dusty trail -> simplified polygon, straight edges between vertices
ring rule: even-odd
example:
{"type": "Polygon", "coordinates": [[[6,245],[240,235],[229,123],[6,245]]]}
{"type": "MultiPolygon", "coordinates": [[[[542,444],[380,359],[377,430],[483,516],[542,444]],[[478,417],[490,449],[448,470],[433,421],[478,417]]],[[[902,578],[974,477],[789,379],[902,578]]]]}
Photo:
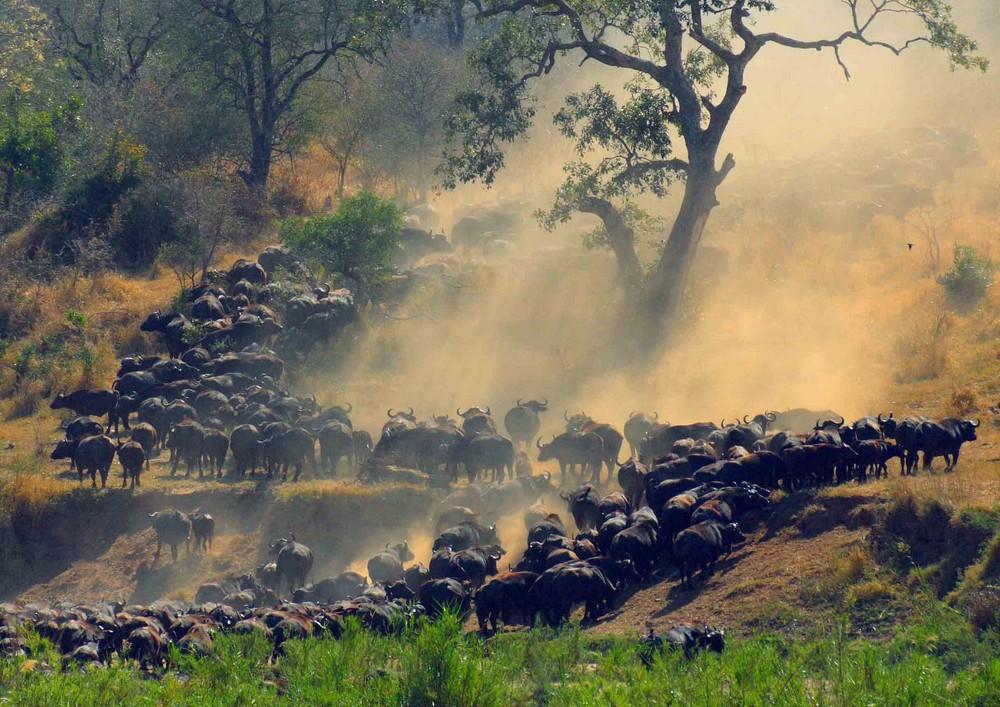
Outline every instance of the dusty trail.
{"type": "Polygon", "coordinates": [[[48,604],[61,601],[87,603],[105,600],[127,603],[141,603],[163,598],[193,599],[198,584],[252,571],[260,539],[259,532],[221,536],[216,537],[211,550],[204,554],[188,554],[184,548],[180,547],[178,563],[172,563],[169,547],[164,547],[159,559],[154,565],[155,535],[151,528],[138,533],[120,536],[103,555],[93,560],[79,560],[50,580],[34,586],[19,596],[20,600],[48,604]]]}
{"type": "Polygon", "coordinates": [[[808,614],[801,593],[807,583],[814,580],[836,560],[845,556],[849,548],[862,540],[863,533],[840,527],[812,537],[794,536],[782,532],[768,537],[764,529],[748,536],[748,542],[735,550],[729,558],[718,563],[714,574],[705,583],[696,575],[694,590],[682,588],[675,571],[655,576],[653,585],[646,585],[628,597],[621,606],[601,619],[590,631],[600,634],[644,634],[649,627],[664,631],[683,621],[699,622],[748,631],[755,627],[792,628],[808,614]]]}

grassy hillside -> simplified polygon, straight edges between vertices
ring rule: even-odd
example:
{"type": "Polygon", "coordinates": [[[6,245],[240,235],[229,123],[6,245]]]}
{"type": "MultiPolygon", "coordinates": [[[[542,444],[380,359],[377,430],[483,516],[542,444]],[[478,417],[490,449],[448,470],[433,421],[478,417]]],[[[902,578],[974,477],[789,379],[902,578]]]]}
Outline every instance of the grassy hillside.
{"type": "MultiPolygon", "coordinates": [[[[658,397],[664,384],[681,416],[726,396],[730,379],[748,385],[731,391],[742,403],[755,387],[771,393],[769,371],[786,365],[773,342],[782,341],[803,366],[800,379],[774,380],[775,398],[796,387],[825,400],[850,402],[847,416],[869,412],[982,418],[978,441],[965,446],[957,471],[902,478],[894,465],[887,480],[776,496],[772,510],[746,519],[747,541],[695,590],[683,590],[669,565],[629,593],[597,624],[561,630],[510,630],[487,640],[473,635],[474,624],[409,627],[401,640],[349,630],[345,638],[292,643],[277,661],[259,641],[219,636],[212,654],[201,659],[177,655],[156,680],[125,663],[81,674],[36,642],[30,659],[0,660],[0,694],[15,703],[312,702],[426,704],[634,704],[641,701],[710,704],[919,702],[995,703],[1000,664],[995,659],[1000,618],[1000,289],[996,287],[977,310],[962,316],[947,309],[933,271],[902,247],[913,233],[884,219],[873,222],[867,238],[826,242],[822,234],[806,233],[796,240],[769,221],[716,237],[743,257],[744,276],[724,286],[678,355],[678,367],[694,371],[689,391],[676,394],[658,378],[653,389],[642,392],[598,376],[564,396],[587,402],[587,411],[614,421],[638,394],[658,397]],[[648,672],[636,660],[635,639],[650,627],[664,631],[680,621],[706,622],[729,629],[730,647],[723,656],[667,657],[648,672]],[[782,292],[742,308],[735,330],[718,326],[723,306],[758,275],[757,286],[782,292]],[[766,256],[777,247],[798,267],[781,271],[766,256]],[[722,377],[700,400],[704,379],[722,377]],[[744,250],[746,239],[758,236],[757,249],[744,250]]],[[[171,275],[142,277],[71,275],[53,284],[5,283],[0,316],[20,332],[0,353],[0,598],[33,601],[147,601],[163,596],[190,599],[200,583],[249,571],[262,560],[268,539],[293,533],[317,552],[316,578],[363,565],[372,552],[405,536],[426,563],[436,492],[408,487],[364,488],[345,480],[312,480],[294,485],[174,476],[161,456],[135,492],[120,489],[113,473],[108,491],[93,491],[48,454],[62,432],[46,401],[63,388],[107,385],[122,354],[155,352],[156,342],[136,330],[148,312],[169,306],[178,288],[171,275]],[[155,563],[148,513],[168,507],[209,510],[220,522],[215,546],[208,554],[155,563]]],[[[498,371],[477,369],[482,349],[463,349],[473,338],[489,348],[506,333],[495,321],[480,332],[459,315],[439,328],[389,320],[358,347],[383,354],[350,369],[356,377],[340,381],[320,365],[305,378],[324,403],[350,398],[371,427],[381,414],[384,393],[429,404],[444,385],[429,373],[453,368],[475,382],[463,394],[505,384],[498,371]]],[[[946,201],[949,241],[974,244],[986,256],[994,252],[993,224],[1000,210],[987,196],[999,163],[993,156],[988,165],[956,182],[964,201],[946,201]]],[[[523,547],[521,517],[500,518],[505,546],[523,547]]],[[[572,352],[558,362],[571,382],[577,365],[572,352]]],[[[524,290],[486,289],[485,296],[525,297],[524,290]]],[[[483,294],[467,294],[473,315],[483,294]]],[[[509,312],[486,309],[502,323],[509,312]]]]}

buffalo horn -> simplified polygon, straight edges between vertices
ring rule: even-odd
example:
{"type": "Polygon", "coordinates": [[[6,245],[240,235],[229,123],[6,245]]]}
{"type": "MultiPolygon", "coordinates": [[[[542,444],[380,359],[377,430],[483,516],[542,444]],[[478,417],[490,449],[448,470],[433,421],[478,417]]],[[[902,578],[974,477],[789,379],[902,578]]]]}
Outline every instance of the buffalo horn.
{"type": "Polygon", "coordinates": [[[973,427],[978,428],[981,424],[981,420],[977,417],[976,421],[971,423],[973,427]]]}
{"type": "Polygon", "coordinates": [[[522,405],[522,399],[518,398],[517,400],[516,407],[521,407],[522,405]]]}
{"type": "Polygon", "coordinates": [[[542,445],[540,437],[536,439],[536,447],[540,450],[542,449],[543,445],[542,445]]]}
{"type": "Polygon", "coordinates": [[[567,421],[571,420],[570,419],[570,417],[568,415],[568,410],[564,410],[564,419],[567,421]]]}
{"type": "Polygon", "coordinates": [[[387,410],[387,417],[391,418],[395,416],[395,415],[392,408],[391,408],[387,410]]]}
{"type": "Polygon", "coordinates": [[[486,408],[485,415],[489,416],[490,414],[491,416],[491,409],[488,405],[486,408]]]}
{"type": "Polygon", "coordinates": [[[352,404],[348,402],[347,406],[346,411],[348,414],[352,412],[353,408],[352,404]]]}
{"type": "Polygon", "coordinates": [[[659,416],[657,411],[654,411],[653,415],[653,419],[658,422],[659,416]]]}
{"type": "Polygon", "coordinates": [[[748,417],[748,415],[744,415],[742,419],[744,424],[749,424],[748,417]]]}
{"type": "Polygon", "coordinates": [[[544,398],[542,402],[542,406],[546,406],[548,405],[548,401],[547,398],[548,397],[544,398]]]}
{"type": "Polygon", "coordinates": [[[408,415],[412,417],[414,414],[414,409],[411,407],[410,406],[408,413],[408,415]]]}

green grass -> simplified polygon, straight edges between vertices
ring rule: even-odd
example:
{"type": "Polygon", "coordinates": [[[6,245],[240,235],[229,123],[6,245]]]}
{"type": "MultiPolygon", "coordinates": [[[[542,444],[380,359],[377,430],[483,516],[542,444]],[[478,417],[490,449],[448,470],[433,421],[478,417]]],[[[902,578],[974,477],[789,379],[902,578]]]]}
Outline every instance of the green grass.
{"type": "Polygon", "coordinates": [[[929,605],[927,611],[889,641],[850,640],[845,621],[810,639],[797,640],[765,631],[743,640],[732,640],[723,655],[705,653],[688,662],[676,652],[658,656],[648,671],[637,658],[635,639],[586,636],[575,627],[507,634],[488,639],[465,634],[454,617],[431,624],[422,621],[396,637],[379,637],[353,626],[339,639],[317,639],[287,644],[285,656],[269,662],[270,645],[261,637],[219,637],[212,655],[200,659],[173,653],[171,669],[154,678],[123,662],[104,669],[62,668],[56,655],[35,639],[35,663],[22,659],[0,661],[0,700],[16,705],[149,704],[243,705],[248,704],[426,705],[606,705],[673,704],[719,705],[996,704],[1000,697],[1000,659],[992,636],[977,641],[968,623],[939,605],[929,605]]]}

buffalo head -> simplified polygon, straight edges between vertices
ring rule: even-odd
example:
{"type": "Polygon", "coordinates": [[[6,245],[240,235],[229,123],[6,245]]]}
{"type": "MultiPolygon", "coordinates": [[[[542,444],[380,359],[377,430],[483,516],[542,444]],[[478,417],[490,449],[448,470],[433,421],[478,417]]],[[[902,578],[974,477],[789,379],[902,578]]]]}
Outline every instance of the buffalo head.
{"type": "Polygon", "coordinates": [[[845,418],[842,415],[839,422],[829,419],[821,422],[818,418],[816,424],[813,429],[817,431],[831,427],[838,428],[846,422],[845,418]]]}

